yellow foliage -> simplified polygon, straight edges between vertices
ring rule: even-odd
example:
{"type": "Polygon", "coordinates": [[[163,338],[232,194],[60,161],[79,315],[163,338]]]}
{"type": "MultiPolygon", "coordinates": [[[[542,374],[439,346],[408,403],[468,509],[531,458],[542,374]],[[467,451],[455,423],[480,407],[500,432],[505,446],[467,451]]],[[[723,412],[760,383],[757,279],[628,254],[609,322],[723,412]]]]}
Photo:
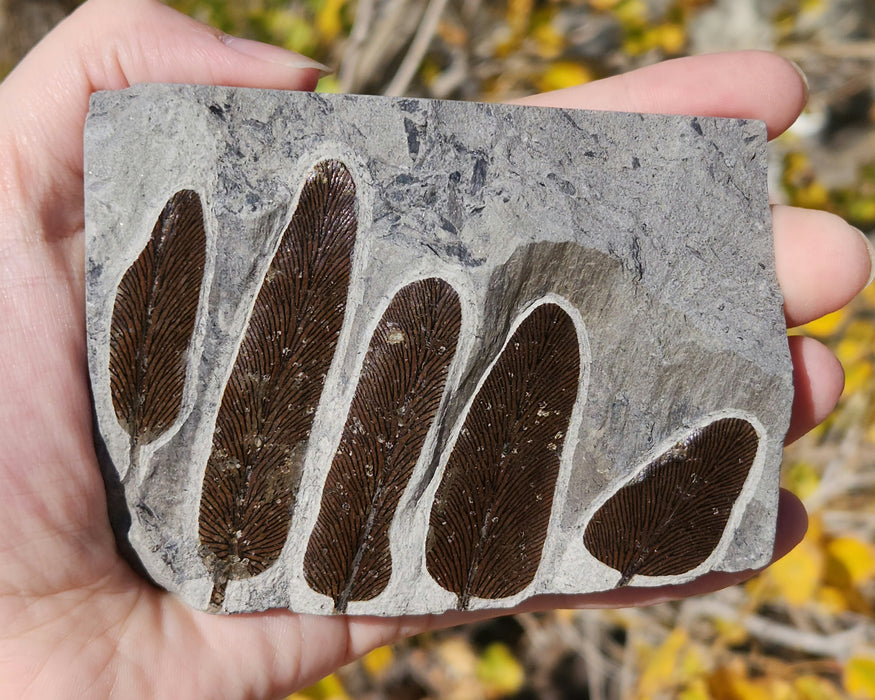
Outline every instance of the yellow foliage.
{"type": "Polygon", "coordinates": [[[843,679],[845,688],[854,698],[865,699],[875,699],[875,658],[864,656],[859,656],[850,659],[845,666],[843,679]]]}
{"type": "Polygon", "coordinates": [[[798,206],[807,208],[822,209],[828,209],[830,201],[830,194],[826,187],[820,183],[815,181],[801,187],[796,190],[794,198],[794,203],[798,206]]]}
{"type": "Polygon", "coordinates": [[[714,622],[715,627],[723,642],[729,645],[738,645],[743,643],[748,637],[748,633],[745,627],[736,620],[720,619],[716,619],[714,622]]]}
{"type": "Polygon", "coordinates": [[[518,39],[525,35],[528,29],[534,4],[534,0],[508,0],[506,15],[506,20],[511,30],[513,36],[518,39]]]}
{"type": "Polygon", "coordinates": [[[791,465],[783,474],[783,486],[791,491],[798,497],[803,500],[811,496],[818,488],[820,484],[820,475],[813,465],[807,462],[798,462],[791,465]]]}
{"type": "Polygon", "coordinates": [[[816,601],[820,608],[826,613],[835,615],[844,612],[848,610],[848,599],[844,592],[838,588],[828,585],[823,585],[817,593],[816,601]]]}
{"type": "Polygon", "coordinates": [[[591,8],[597,11],[608,11],[612,9],[623,0],[589,0],[589,4],[591,8]]]}
{"type": "Polygon", "coordinates": [[[706,680],[702,678],[696,678],[685,687],[682,691],[678,693],[678,700],[711,700],[711,694],[709,693],[706,680]]]}
{"type": "Polygon", "coordinates": [[[822,582],[825,566],[823,553],[819,542],[822,530],[817,518],[811,518],[809,525],[809,530],[802,542],[788,554],[767,569],[761,574],[755,587],[762,586],[767,597],[780,599],[790,605],[800,606],[814,599],[818,589],[822,582]]]}
{"type": "Polygon", "coordinates": [[[521,689],[525,681],[525,671],[507,646],[498,642],[489,645],[484,651],[477,666],[477,676],[483,685],[487,697],[494,698],[515,693],[521,689]]]}
{"type": "Polygon", "coordinates": [[[803,13],[811,13],[822,14],[827,8],[827,3],[823,0],[801,0],[800,8],[803,13]]]}
{"type": "Polygon", "coordinates": [[[835,352],[845,369],[845,394],[850,395],[868,389],[873,370],[872,363],[873,344],[875,344],[875,328],[869,321],[854,321],[847,329],[844,336],[835,347],[835,352]]]}
{"type": "Polygon", "coordinates": [[[648,20],[648,8],[647,3],[642,0],[622,0],[614,6],[614,14],[623,26],[627,28],[633,27],[637,28],[646,25],[648,20]]]}
{"type": "Polygon", "coordinates": [[[275,41],[287,49],[308,55],[312,54],[317,42],[316,34],[312,22],[291,10],[276,9],[265,14],[265,26],[275,41]]]}
{"type": "Polygon", "coordinates": [[[795,679],[793,683],[793,688],[796,693],[797,700],[842,700],[843,696],[837,688],[831,683],[817,676],[807,675],[795,679]]]}
{"type": "Polygon", "coordinates": [[[785,182],[792,183],[803,177],[809,177],[811,172],[811,165],[807,156],[801,152],[790,152],[785,156],[783,166],[783,178],[785,182]]]}
{"type": "Polygon", "coordinates": [[[753,681],[748,678],[747,671],[740,659],[736,659],[728,665],[718,668],[709,678],[708,686],[712,700],[776,700],[774,693],[775,688],[769,688],[765,683],[753,681]]]}
{"type": "Polygon", "coordinates": [[[335,75],[328,75],[321,78],[318,82],[316,88],[316,92],[327,93],[340,93],[340,83],[335,75]]]}
{"type": "Polygon", "coordinates": [[[288,696],[285,700],[351,700],[350,696],[346,693],[340,680],[336,674],[332,674],[322,679],[315,684],[301,691],[288,696]]]}
{"type": "Polygon", "coordinates": [[[683,26],[679,24],[666,22],[648,30],[645,35],[645,42],[648,49],[657,48],[670,55],[676,55],[682,52],[686,44],[686,33],[683,26]]]}
{"type": "Polygon", "coordinates": [[[391,666],[394,659],[394,654],[391,646],[383,646],[375,649],[363,657],[361,663],[371,676],[378,678],[382,677],[391,666]]]}
{"type": "Polygon", "coordinates": [[[801,330],[807,335],[817,338],[826,338],[833,335],[845,322],[849,316],[846,307],[812,321],[802,327],[801,330]]]}
{"type": "Polygon", "coordinates": [[[653,653],[647,662],[641,675],[638,687],[638,697],[643,699],[651,697],[676,685],[682,672],[681,665],[682,658],[681,653],[688,641],[687,632],[682,628],[675,628],[653,653]]]}
{"type": "Polygon", "coordinates": [[[533,29],[531,36],[535,43],[535,52],[540,58],[547,59],[553,59],[559,56],[565,48],[566,40],[564,36],[549,22],[543,22],[533,29]]]}
{"type": "Polygon", "coordinates": [[[837,569],[836,575],[847,582],[851,586],[858,586],[871,579],[875,576],[875,549],[869,544],[848,536],[841,536],[833,539],[827,544],[828,563],[830,570],[837,569]]]}
{"type": "Polygon", "coordinates": [[[875,221],[875,200],[871,199],[861,198],[849,204],[849,208],[847,214],[852,220],[866,222],[870,222],[875,221]]]}
{"type": "Polygon", "coordinates": [[[565,61],[559,61],[550,65],[537,80],[537,88],[543,92],[570,87],[592,81],[594,77],[590,71],[583,65],[575,62],[565,61]]]}
{"type": "Polygon", "coordinates": [[[336,39],[343,29],[342,12],[347,0],[323,0],[322,4],[317,13],[315,19],[316,27],[323,42],[328,43],[332,42],[336,39]]]}

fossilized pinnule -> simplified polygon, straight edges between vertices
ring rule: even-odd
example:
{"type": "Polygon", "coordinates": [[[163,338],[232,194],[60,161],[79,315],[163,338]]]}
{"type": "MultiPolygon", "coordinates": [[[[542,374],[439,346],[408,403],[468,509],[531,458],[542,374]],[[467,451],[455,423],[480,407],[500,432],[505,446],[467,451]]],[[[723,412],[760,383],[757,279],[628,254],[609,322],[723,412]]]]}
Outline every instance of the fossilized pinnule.
{"type": "Polygon", "coordinates": [[[306,178],[295,213],[281,240],[255,302],[250,320],[222,399],[204,480],[199,519],[199,533],[202,555],[214,581],[210,604],[213,610],[221,609],[227,581],[254,576],[271,566],[279,556],[286,540],[306,446],[326,376],[334,355],[345,312],[357,222],[354,182],[345,165],[330,159],[317,164],[306,178]]]}
{"type": "Polygon", "coordinates": [[[759,438],[754,426],[742,418],[723,418],[697,429],[646,466],[633,480],[619,489],[596,512],[585,529],[584,544],[596,558],[622,574],[618,586],[625,585],[635,575],[662,576],[683,574],[701,564],[709,557],[721,539],[733,506],[741,492],[757,453],[759,438]]]}
{"type": "Polygon", "coordinates": [[[119,423],[130,434],[132,462],[138,446],[152,441],[175,422],[181,409],[189,348],[194,331],[202,281],[204,274],[206,238],[202,205],[197,192],[183,189],[170,199],[159,216],[146,246],[122,278],[117,289],[110,330],[109,371],[112,403],[119,423]]]}
{"type": "Polygon", "coordinates": [[[475,397],[447,464],[431,510],[426,559],[428,572],[442,587],[458,595],[458,609],[467,609],[471,597],[495,599],[516,595],[532,582],[539,564],[548,526],[563,445],[578,390],[580,371],[580,348],[572,318],[557,304],[547,303],[535,308],[513,334],[475,397]]]}
{"type": "Polygon", "coordinates": [[[461,309],[458,296],[449,283],[433,278],[411,283],[398,292],[387,309],[375,331],[363,363],[362,372],[338,448],[324,487],[321,509],[310,540],[304,562],[305,579],[313,589],[334,599],[336,611],[344,612],[349,601],[370,600],[385,589],[392,571],[389,530],[397,505],[412,474],[441,401],[448,370],[454,356],[461,323],[461,309]]]}

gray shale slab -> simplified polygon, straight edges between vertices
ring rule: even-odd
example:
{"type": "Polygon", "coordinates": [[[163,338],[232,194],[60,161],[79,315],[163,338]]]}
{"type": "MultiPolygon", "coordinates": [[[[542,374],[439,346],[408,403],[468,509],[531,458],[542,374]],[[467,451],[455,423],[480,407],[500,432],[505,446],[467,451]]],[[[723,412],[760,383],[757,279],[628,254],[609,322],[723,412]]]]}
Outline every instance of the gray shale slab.
{"type": "Polygon", "coordinates": [[[737,571],[765,565],[773,550],[781,453],[792,401],[792,374],[775,266],[766,180],[765,127],[753,121],[178,85],[144,85],[93,96],[85,133],[88,351],[99,453],[119,545],[146,575],[197,608],[236,613],[283,606],[299,612],[393,615],[513,606],[534,595],[580,593],[687,581],[709,571],[737,571]],[[303,368],[296,374],[283,364],[289,355],[303,368]]]}

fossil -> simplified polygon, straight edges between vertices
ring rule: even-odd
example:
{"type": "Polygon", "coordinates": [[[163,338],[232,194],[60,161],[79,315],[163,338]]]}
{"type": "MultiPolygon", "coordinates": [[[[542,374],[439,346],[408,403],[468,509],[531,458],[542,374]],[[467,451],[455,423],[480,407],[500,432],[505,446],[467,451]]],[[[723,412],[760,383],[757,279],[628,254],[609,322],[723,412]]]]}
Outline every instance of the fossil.
{"type": "Polygon", "coordinates": [[[792,374],[772,246],[763,124],[749,121],[177,85],[145,85],[94,95],[85,133],[88,349],[98,452],[109,495],[110,516],[121,547],[143,573],[198,608],[227,613],[286,607],[300,612],[393,615],[513,606],[531,596],[685,582],[708,571],[738,571],[764,565],[772,554],[782,447],[792,404],[792,374]]]}

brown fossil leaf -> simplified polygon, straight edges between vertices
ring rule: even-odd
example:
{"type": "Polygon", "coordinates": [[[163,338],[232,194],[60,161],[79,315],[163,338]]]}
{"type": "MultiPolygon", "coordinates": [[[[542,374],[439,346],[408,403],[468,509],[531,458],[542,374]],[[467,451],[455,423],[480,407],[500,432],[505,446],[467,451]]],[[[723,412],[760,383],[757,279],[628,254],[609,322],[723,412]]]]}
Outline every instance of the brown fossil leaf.
{"type": "Polygon", "coordinates": [[[472,596],[493,600],[517,594],[532,582],[538,567],[547,531],[563,445],[578,390],[580,367],[578,339],[572,319],[560,306],[548,303],[536,307],[513,334],[475,397],[446,467],[432,507],[426,557],[427,570],[440,586],[458,595],[458,609],[466,609],[472,596]]]}
{"type": "Polygon", "coordinates": [[[203,558],[215,578],[210,608],[220,609],[228,580],[251,577],[267,569],[278,559],[286,539],[306,446],[327,373],[332,362],[344,317],[357,224],[354,180],[340,161],[328,160],[316,165],[305,181],[296,210],[284,234],[254,304],[250,320],[222,399],[204,480],[199,519],[199,536],[203,558]]]}
{"type": "Polygon", "coordinates": [[[308,545],[303,570],[311,588],[334,599],[337,611],[344,612],[349,601],[374,599],[386,586],[392,570],[388,528],[418,459],[442,397],[447,374],[455,352],[461,324],[461,308],[457,294],[447,282],[432,278],[408,284],[395,296],[374,332],[337,452],[325,484],[320,512],[308,545]]]}
{"type": "Polygon", "coordinates": [[[733,506],[741,492],[757,453],[759,439],[755,428],[746,420],[739,418],[723,418],[697,429],[646,466],[634,480],[619,489],[596,512],[585,529],[584,544],[596,558],[621,573],[620,586],[625,585],[635,575],[659,576],[678,575],[691,570],[705,561],[720,541],[733,506]]]}
{"type": "Polygon", "coordinates": [[[131,437],[131,446],[149,442],[169,428],[176,419],[181,408],[186,372],[186,360],[194,329],[204,270],[206,240],[201,202],[197,192],[182,189],[168,201],[155,224],[149,241],[137,259],[125,273],[118,286],[110,328],[109,369],[111,397],[117,419],[131,437]]]}

